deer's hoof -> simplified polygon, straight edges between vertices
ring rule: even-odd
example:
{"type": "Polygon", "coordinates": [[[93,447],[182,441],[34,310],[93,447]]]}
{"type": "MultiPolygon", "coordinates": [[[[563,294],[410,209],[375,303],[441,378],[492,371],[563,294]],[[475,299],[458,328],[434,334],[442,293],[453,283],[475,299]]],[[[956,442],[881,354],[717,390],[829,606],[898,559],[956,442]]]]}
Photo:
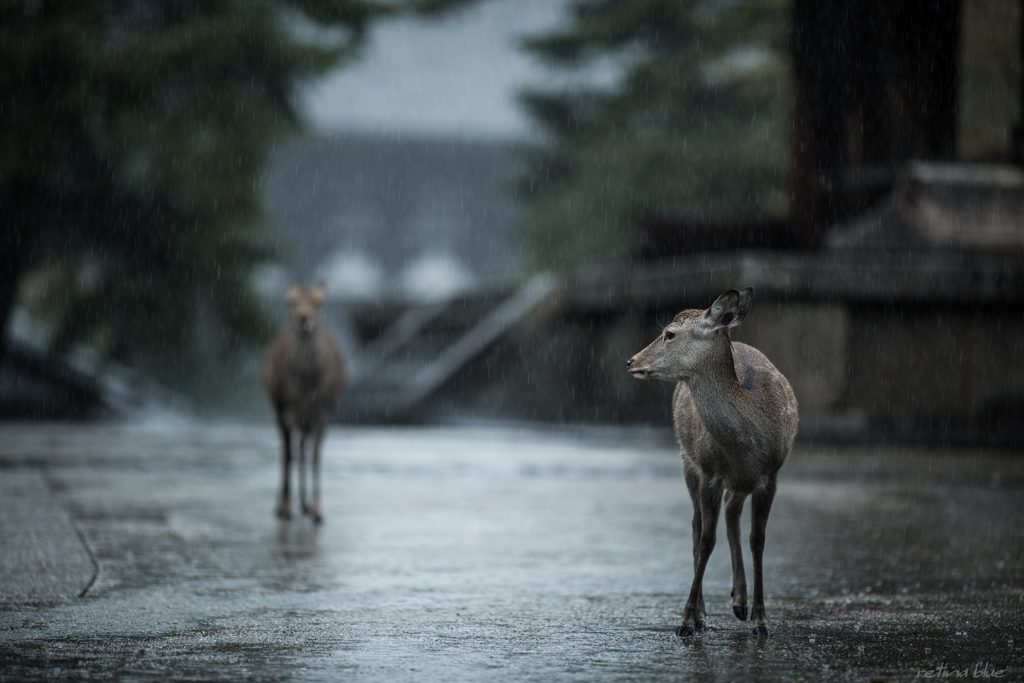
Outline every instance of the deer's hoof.
{"type": "Polygon", "coordinates": [[[740,620],[745,622],[748,618],[748,610],[747,606],[743,605],[733,605],[733,609],[735,616],[740,620]]]}
{"type": "Polygon", "coordinates": [[[693,626],[686,624],[680,624],[676,629],[676,635],[681,638],[690,637],[694,635],[695,631],[693,626]]]}
{"type": "Polygon", "coordinates": [[[322,517],[318,505],[314,504],[308,504],[303,507],[303,513],[309,517],[314,524],[320,524],[322,521],[322,517]]]}
{"type": "Polygon", "coordinates": [[[753,633],[759,637],[766,638],[770,636],[770,632],[767,626],[763,624],[754,626],[753,633]]]}
{"type": "Polygon", "coordinates": [[[284,520],[288,520],[291,518],[291,514],[289,510],[285,508],[278,508],[276,511],[276,515],[279,519],[284,520]]]}
{"type": "Polygon", "coordinates": [[[706,621],[702,619],[696,622],[695,627],[695,631],[699,633],[706,631],[706,621]]]}

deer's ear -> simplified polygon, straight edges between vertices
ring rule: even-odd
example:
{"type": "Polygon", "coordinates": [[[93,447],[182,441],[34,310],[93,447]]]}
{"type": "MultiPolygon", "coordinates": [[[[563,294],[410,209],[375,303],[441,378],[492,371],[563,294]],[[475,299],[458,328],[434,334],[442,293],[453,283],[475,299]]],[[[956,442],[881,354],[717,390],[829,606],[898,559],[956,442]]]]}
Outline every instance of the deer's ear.
{"type": "Polygon", "coordinates": [[[705,313],[705,317],[715,328],[726,327],[735,327],[743,321],[749,312],[753,301],[753,288],[747,287],[740,291],[730,290],[720,296],[705,313]]]}
{"type": "Polygon", "coordinates": [[[295,284],[291,284],[288,288],[286,298],[289,305],[293,305],[297,302],[301,295],[301,291],[299,287],[295,284]]]}
{"type": "Polygon", "coordinates": [[[325,283],[322,279],[317,285],[309,290],[310,294],[317,305],[322,305],[325,299],[325,283]]]}
{"type": "Polygon", "coordinates": [[[739,290],[739,300],[737,318],[732,324],[734,326],[740,324],[748,314],[752,306],[754,298],[754,288],[749,286],[739,290]]]}

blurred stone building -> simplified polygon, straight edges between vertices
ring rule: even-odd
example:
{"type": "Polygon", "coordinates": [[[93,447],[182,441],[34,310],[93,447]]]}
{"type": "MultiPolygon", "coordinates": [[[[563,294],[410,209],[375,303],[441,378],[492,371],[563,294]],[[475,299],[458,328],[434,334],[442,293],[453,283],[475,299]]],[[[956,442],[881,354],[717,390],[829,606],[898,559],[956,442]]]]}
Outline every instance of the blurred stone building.
{"type": "Polygon", "coordinates": [[[515,273],[521,256],[514,233],[518,207],[509,190],[517,165],[514,149],[509,143],[401,136],[341,134],[310,136],[284,146],[273,156],[264,178],[269,217],[288,267],[281,275],[299,281],[326,280],[330,297],[344,301],[369,301],[381,298],[423,301],[444,297],[515,273]]]}
{"type": "Polygon", "coordinates": [[[793,118],[789,185],[790,219],[769,221],[729,216],[653,216],[639,228],[634,259],[588,267],[554,286],[518,292],[492,289],[458,298],[417,318],[407,311],[366,313],[360,338],[379,347],[383,364],[402,368],[385,398],[355,391],[341,413],[347,419],[469,415],[545,420],[668,423],[671,387],[631,380],[624,361],[658,334],[661,325],[682,308],[706,306],[725,289],[750,285],[757,289],[755,311],[733,335],[762,349],[791,380],[801,404],[803,434],[808,437],[929,440],[1010,443],[1024,441],[1024,307],[1024,175],[1009,163],[1021,159],[1019,119],[1002,147],[973,160],[961,157],[964,18],[970,4],[952,0],[921,4],[858,0],[830,3],[796,0],[793,9],[793,118]]]}

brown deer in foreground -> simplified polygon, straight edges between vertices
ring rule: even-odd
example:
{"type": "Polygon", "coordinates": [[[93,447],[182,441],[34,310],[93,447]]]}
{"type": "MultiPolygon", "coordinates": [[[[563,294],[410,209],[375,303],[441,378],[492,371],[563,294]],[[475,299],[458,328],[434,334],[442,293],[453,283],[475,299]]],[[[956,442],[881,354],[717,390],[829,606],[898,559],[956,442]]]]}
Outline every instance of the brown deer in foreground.
{"type": "Polygon", "coordinates": [[[702,586],[705,568],[716,541],[716,528],[724,490],[727,532],[733,568],[733,612],[741,621],[748,618],[747,591],[740,540],[740,518],[746,497],[752,497],[750,545],[753,558],[754,590],[750,617],[758,636],[769,636],[764,603],[762,565],[765,530],[776,489],[777,474],[792,449],[798,426],[797,401],[787,380],[762,353],[743,343],[731,342],[729,329],[743,322],[753,303],[753,289],[748,287],[740,291],[731,290],[720,296],[708,310],[686,310],[678,314],[655,341],[627,362],[628,370],[637,378],[677,381],[673,402],[674,427],[682,452],[684,475],[694,509],[692,525],[694,565],[694,577],[677,634],[684,638],[704,629],[706,615],[702,586]]]}
{"type": "Polygon", "coordinates": [[[326,425],[345,380],[345,371],[342,357],[320,319],[320,313],[324,298],[323,285],[306,289],[293,285],[288,289],[289,325],[277,334],[267,350],[261,373],[262,383],[273,408],[283,444],[283,470],[281,494],[275,511],[281,519],[291,518],[289,476],[292,457],[292,430],[300,432],[297,469],[301,511],[318,524],[322,521],[320,507],[319,452],[326,425]],[[313,491],[312,501],[307,501],[305,483],[305,461],[309,442],[312,446],[310,467],[313,491]]]}

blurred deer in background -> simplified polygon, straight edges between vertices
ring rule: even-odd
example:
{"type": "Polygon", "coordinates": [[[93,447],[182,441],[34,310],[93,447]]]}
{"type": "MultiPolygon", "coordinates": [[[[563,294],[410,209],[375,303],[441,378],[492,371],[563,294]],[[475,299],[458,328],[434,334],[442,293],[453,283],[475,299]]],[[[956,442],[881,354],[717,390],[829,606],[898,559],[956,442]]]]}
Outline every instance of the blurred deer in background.
{"type": "Polygon", "coordinates": [[[323,284],[307,289],[293,285],[288,289],[289,325],[277,333],[268,348],[262,368],[261,379],[274,411],[283,442],[282,461],[283,468],[281,493],[276,509],[277,516],[286,520],[291,516],[289,476],[292,458],[292,431],[299,431],[297,470],[301,511],[318,524],[322,521],[320,505],[319,456],[324,431],[345,380],[344,362],[330,335],[321,323],[321,310],[325,296],[323,284]],[[307,454],[311,455],[310,472],[312,483],[312,501],[306,499],[305,466],[307,454]],[[309,454],[307,445],[313,446],[309,454]]]}
{"type": "Polygon", "coordinates": [[[740,518],[746,497],[752,497],[750,545],[753,557],[754,591],[750,617],[758,636],[769,636],[764,603],[762,561],[766,526],[776,489],[777,474],[792,449],[798,426],[797,401],[787,380],[762,353],[745,344],[731,342],[729,330],[743,322],[753,304],[753,289],[748,287],[740,291],[731,290],[720,296],[708,310],[686,310],[678,314],[655,341],[626,363],[631,374],[639,379],[660,379],[678,382],[673,397],[674,425],[682,453],[685,479],[694,508],[693,533],[694,578],[677,633],[682,638],[706,628],[702,582],[707,562],[715,546],[718,517],[724,489],[726,522],[733,569],[732,601],[734,614],[742,621],[748,618],[747,591],[740,540],[740,518]]]}

